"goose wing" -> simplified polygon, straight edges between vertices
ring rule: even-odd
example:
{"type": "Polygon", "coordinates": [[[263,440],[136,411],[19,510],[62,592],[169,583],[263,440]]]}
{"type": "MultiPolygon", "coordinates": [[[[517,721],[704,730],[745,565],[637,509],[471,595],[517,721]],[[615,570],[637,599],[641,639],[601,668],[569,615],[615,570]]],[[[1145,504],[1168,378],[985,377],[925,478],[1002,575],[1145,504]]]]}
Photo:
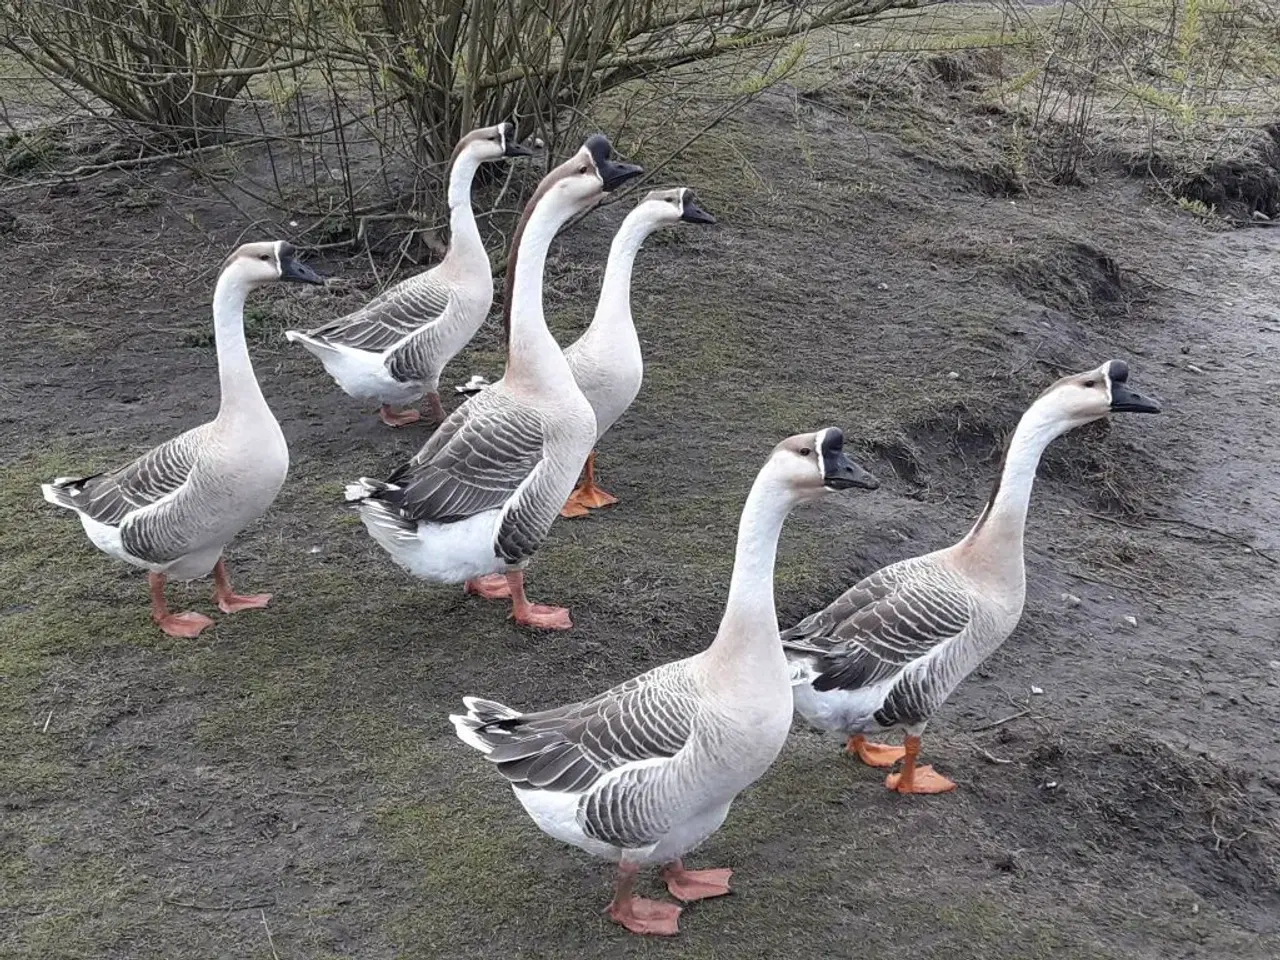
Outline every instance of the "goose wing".
{"type": "Polygon", "coordinates": [[[164,508],[187,489],[200,452],[205,427],[198,427],[153,448],[129,464],[114,471],[81,478],[61,478],[52,484],[59,502],[102,524],[120,529],[122,546],[133,556],[146,561],[161,562],[184,556],[185,540],[168,521],[173,512],[164,508]]]}
{"type": "Polygon", "coordinates": [[[864,579],[823,610],[812,615],[781,634],[784,649],[811,656],[817,675],[811,682],[817,691],[862,689],[896,677],[910,664],[964,633],[978,611],[972,594],[959,579],[935,563],[907,562],[886,568],[864,579]]]}
{"type": "Polygon", "coordinates": [[[487,747],[487,755],[506,779],[520,789],[582,794],[577,818],[588,835],[605,843],[632,848],[650,845],[666,833],[670,824],[670,805],[662,801],[668,785],[662,769],[690,742],[700,709],[700,699],[678,662],[655,669],[584,702],[561,708],[475,723],[470,732],[487,747]]]}
{"type": "Polygon", "coordinates": [[[535,410],[514,400],[506,391],[494,387],[484,391],[453,412],[414,457],[387,479],[396,488],[378,494],[379,498],[393,500],[403,517],[412,521],[453,522],[505,505],[543,462],[546,430],[542,416],[535,410]]]}
{"type": "Polygon", "coordinates": [[[426,325],[435,322],[445,313],[453,297],[453,291],[434,268],[405,280],[374,298],[361,309],[308,332],[310,336],[354,348],[379,352],[384,351],[426,325]]]}

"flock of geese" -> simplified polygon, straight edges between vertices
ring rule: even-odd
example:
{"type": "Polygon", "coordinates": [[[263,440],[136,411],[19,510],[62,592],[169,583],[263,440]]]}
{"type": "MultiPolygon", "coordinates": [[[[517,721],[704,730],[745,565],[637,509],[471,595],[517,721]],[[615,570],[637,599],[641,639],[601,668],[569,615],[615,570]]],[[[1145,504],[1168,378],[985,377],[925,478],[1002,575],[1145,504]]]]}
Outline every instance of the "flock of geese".
{"type": "MultiPolygon", "coordinates": [[[[609,917],[636,934],[675,934],[681,907],[634,894],[638,870],[657,865],[671,895],[682,903],[729,893],[729,869],[687,870],[681,858],[721,826],[736,795],[759,778],[780,754],[796,711],[811,725],[847,736],[847,752],[873,767],[900,767],[885,783],[899,793],[943,793],[956,785],[917,761],[926,724],[961,681],[1002,643],[1020,619],[1025,595],[1023,532],[1038,461],[1050,441],[1072,429],[1117,412],[1158,412],[1159,405],[1130,388],[1127,364],[1112,360],[1052,384],[1029,406],[1012,436],[994,491],[972,528],[954,545],[882,568],[780,635],[773,592],[775,546],[792,508],[833,491],[877,489],[878,481],[844,454],[841,430],[831,427],[790,437],[773,448],[750,489],[741,517],[727,604],[716,637],[701,654],[663,665],[580,703],[529,713],[472,696],[451,720],[459,737],[494,765],[536,824],[549,835],[619,865],[609,917]],[[904,731],[901,747],[870,742],[868,734],[904,731]]],[[[609,140],[597,134],[542,180],[522,214],[509,259],[503,321],[508,349],[505,375],[445,416],[438,392],[441,371],[483,323],[494,297],[490,268],[470,204],[471,182],[480,164],[528,154],[508,123],[466,135],[452,157],[448,196],[453,236],[440,265],[397,285],[349,316],[289,337],[311,351],[349,396],[380,403],[382,420],[397,427],[422,416],[407,406],[424,395],[439,426],[415,456],[384,479],[359,478],[345,492],[372,537],[410,574],[491,598],[509,598],[517,623],[544,629],[569,629],[569,611],[528,601],[523,572],[555,521],[615,501],[594,483],[594,446],[638,394],[644,367],[629,304],[633,260],[646,235],[667,224],[715,222],[686,188],[650,192],[627,216],[612,243],[598,307],[587,332],[563,351],[547,329],[541,301],[548,245],[564,224],[643,171],[613,158],[609,140]]],[[[154,622],[171,637],[195,637],[213,621],[199,613],[169,611],[165,581],[214,575],[214,600],[224,614],[267,605],[270,594],[236,595],[221,554],[236,534],[265,514],[288,474],[288,447],[255,379],[244,335],[243,308],[250,291],[275,281],[323,282],[286,242],[259,242],[237,248],[222,266],[212,301],[222,401],[216,417],[109,473],[56,479],[42,487],[46,500],[77,513],[91,542],[106,554],[148,571],[154,622]]]]}

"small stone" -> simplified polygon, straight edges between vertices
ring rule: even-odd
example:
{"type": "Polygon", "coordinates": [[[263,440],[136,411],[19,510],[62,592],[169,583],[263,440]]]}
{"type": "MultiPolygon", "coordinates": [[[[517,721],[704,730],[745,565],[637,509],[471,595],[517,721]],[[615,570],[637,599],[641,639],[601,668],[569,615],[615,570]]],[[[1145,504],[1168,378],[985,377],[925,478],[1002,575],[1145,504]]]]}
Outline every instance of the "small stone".
{"type": "Polygon", "coordinates": [[[1059,785],[1057,781],[1048,781],[1043,784],[1043,789],[1050,790],[1056,789],[1059,785]]]}
{"type": "Polygon", "coordinates": [[[952,371],[948,373],[948,378],[952,380],[957,380],[960,378],[960,374],[956,371],[952,371]]]}
{"type": "Polygon", "coordinates": [[[1078,606],[1082,603],[1081,598],[1071,593],[1063,593],[1062,598],[1063,602],[1072,607],[1078,606]]]}
{"type": "Polygon", "coordinates": [[[1204,370],[1197,365],[1188,363],[1186,367],[1187,370],[1194,373],[1203,374],[1204,370]]]}
{"type": "Polygon", "coordinates": [[[1192,905],[1191,912],[1193,915],[1197,915],[1200,911],[1200,907],[1198,903],[1192,905]]]}
{"type": "Polygon", "coordinates": [[[1032,695],[1039,696],[1044,694],[1044,689],[1034,685],[1030,687],[1030,691],[1032,695]]]}
{"type": "Polygon", "coordinates": [[[887,291],[889,288],[887,283],[882,282],[878,284],[878,289],[882,291],[887,291]]]}
{"type": "Polygon", "coordinates": [[[1123,618],[1128,625],[1132,627],[1137,627],[1138,623],[1137,618],[1133,616],[1129,615],[1123,618]]]}
{"type": "Polygon", "coordinates": [[[309,553],[314,555],[322,553],[322,548],[319,546],[314,546],[309,549],[309,553]]]}
{"type": "Polygon", "coordinates": [[[1269,660],[1269,666],[1273,669],[1280,670],[1280,660],[1269,660]]]}

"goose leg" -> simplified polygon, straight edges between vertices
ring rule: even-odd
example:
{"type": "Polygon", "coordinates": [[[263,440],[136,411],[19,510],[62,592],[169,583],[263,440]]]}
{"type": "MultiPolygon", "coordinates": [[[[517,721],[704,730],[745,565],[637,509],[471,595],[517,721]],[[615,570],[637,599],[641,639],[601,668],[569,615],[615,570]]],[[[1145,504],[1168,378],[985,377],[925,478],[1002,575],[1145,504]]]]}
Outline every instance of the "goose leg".
{"type": "Polygon", "coordinates": [[[219,608],[225,613],[233,613],[248,609],[258,609],[266,606],[272,598],[272,594],[238,595],[234,593],[226,566],[224,561],[220,559],[214,567],[214,579],[215,585],[214,598],[219,608]]]}
{"type": "Polygon", "coordinates": [[[150,571],[148,578],[150,593],[152,618],[165,634],[173,637],[190,638],[197,637],[203,629],[213,624],[213,619],[195,612],[173,613],[169,611],[165,597],[166,575],[150,571]]]}
{"type": "Polygon", "coordinates": [[[732,873],[730,868],[696,870],[691,871],[684,868],[681,860],[677,860],[662,869],[662,876],[671,895],[679,900],[687,902],[726,895],[731,892],[728,882],[732,873]]]}
{"type": "Polygon", "coordinates": [[[431,391],[426,396],[429,412],[434,421],[438,424],[443,422],[446,418],[446,412],[444,408],[438,391],[431,391]]]}
{"type": "Polygon", "coordinates": [[[905,759],[901,773],[890,773],[884,782],[887,788],[903,794],[932,794],[943,793],[955,789],[956,785],[953,781],[939,774],[930,765],[916,767],[916,761],[920,751],[921,739],[920,735],[908,735],[905,739],[905,759]]]}
{"type": "Polygon", "coordinates": [[[594,479],[594,466],[596,455],[594,449],[587,459],[584,478],[571,495],[560,515],[566,517],[584,516],[588,510],[618,503],[618,499],[597,486],[594,479]]]}
{"type": "Polygon", "coordinates": [[[524,588],[524,574],[522,570],[507,572],[506,577],[512,597],[512,615],[517,624],[552,630],[568,630],[573,626],[567,608],[550,606],[530,603],[526,596],[524,588]]]}
{"type": "Polygon", "coordinates": [[[382,404],[379,412],[379,416],[383,423],[392,427],[402,427],[419,421],[421,417],[419,411],[410,408],[399,411],[394,410],[389,404],[382,404]]]}
{"type": "Polygon", "coordinates": [[[678,919],[682,909],[678,906],[635,896],[633,890],[638,867],[620,863],[614,897],[606,911],[611,919],[633,933],[648,935],[672,936],[678,933],[678,919]]]}
{"type": "Polygon", "coordinates": [[[863,763],[871,767],[887,769],[892,767],[906,755],[905,747],[899,747],[871,742],[862,734],[858,734],[849,737],[845,752],[858,758],[863,763]]]}

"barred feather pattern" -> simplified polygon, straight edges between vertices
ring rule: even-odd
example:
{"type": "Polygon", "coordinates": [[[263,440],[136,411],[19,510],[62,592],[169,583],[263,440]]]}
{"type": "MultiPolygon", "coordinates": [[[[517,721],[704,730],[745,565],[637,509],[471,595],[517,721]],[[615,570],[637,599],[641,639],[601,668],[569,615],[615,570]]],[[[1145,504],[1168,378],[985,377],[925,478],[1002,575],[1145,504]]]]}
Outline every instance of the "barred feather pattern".
{"type": "Polygon", "coordinates": [[[424,326],[437,320],[447,311],[454,292],[436,267],[405,280],[376,297],[359,310],[309,331],[308,335],[341,345],[378,352],[385,351],[424,326]]]}
{"type": "MultiPolygon", "coordinates": [[[[587,835],[618,847],[641,847],[655,842],[671,828],[671,814],[680,808],[673,800],[694,776],[690,764],[643,764],[647,761],[672,759],[687,749],[704,706],[683,661],[661,666],[586,701],[561,708],[492,721],[478,728],[477,735],[493,747],[487,756],[516,788],[584,793],[578,816],[587,835]],[[592,789],[611,771],[638,763],[598,789],[592,789]]],[[[703,725],[698,733],[701,740],[711,725],[703,725]]]]}
{"type": "Polygon", "coordinates": [[[891,682],[883,703],[875,715],[876,722],[885,728],[924,723],[942,704],[962,679],[1001,643],[1012,628],[1007,612],[993,609],[959,573],[932,555],[903,561],[868,576],[827,607],[782,633],[782,643],[789,656],[809,656],[818,675],[811,683],[816,691],[851,691],[891,682]]]}

